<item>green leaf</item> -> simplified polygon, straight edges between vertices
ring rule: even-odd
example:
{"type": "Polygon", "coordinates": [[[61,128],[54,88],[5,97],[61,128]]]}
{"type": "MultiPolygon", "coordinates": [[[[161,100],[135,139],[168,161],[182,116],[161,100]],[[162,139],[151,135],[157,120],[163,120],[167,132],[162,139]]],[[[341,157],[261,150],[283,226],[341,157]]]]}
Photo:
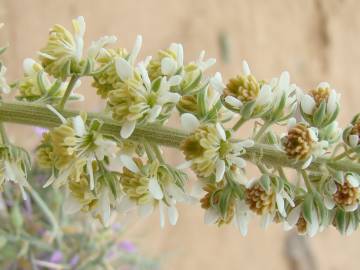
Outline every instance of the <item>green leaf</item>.
{"type": "Polygon", "coordinates": [[[198,86],[201,81],[202,76],[202,72],[199,72],[198,76],[181,91],[184,93],[188,93],[190,92],[198,86]]]}
{"type": "Polygon", "coordinates": [[[58,79],[57,79],[50,89],[49,88],[48,95],[50,96],[54,96],[52,95],[56,96],[58,94],[58,90],[59,91],[62,84],[62,81],[58,79]]]}
{"type": "Polygon", "coordinates": [[[279,118],[282,116],[284,108],[285,108],[286,104],[287,97],[285,93],[284,92],[279,103],[277,107],[274,112],[270,113],[270,120],[273,121],[278,121],[278,117],[279,118]]]}
{"type": "Polygon", "coordinates": [[[157,92],[159,89],[161,84],[162,78],[163,77],[159,77],[155,79],[152,83],[151,87],[154,92],[157,92]]]}
{"type": "Polygon", "coordinates": [[[312,223],[312,212],[314,209],[314,205],[313,198],[312,194],[308,194],[305,198],[303,206],[303,215],[306,221],[310,223],[312,223]]]}
{"type": "Polygon", "coordinates": [[[346,230],[346,212],[344,210],[340,209],[338,209],[336,213],[335,219],[336,221],[337,228],[341,234],[344,234],[346,230]]]}
{"type": "Polygon", "coordinates": [[[321,127],[325,119],[326,113],[326,102],[324,101],[322,101],[320,105],[315,111],[313,115],[313,124],[318,127],[321,127]]]}
{"type": "Polygon", "coordinates": [[[271,189],[271,181],[269,176],[267,175],[262,175],[260,179],[259,183],[261,186],[266,192],[266,193],[270,193],[271,189]]]}
{"type": "Polygon", "coordinates": [[[225,189],[223,193],[222,193],[220,198],[219,205],[220,212],[223,217],[226,217],[230,202],[231,201],[232,191],[230,188],[226,188],[228,189],[225,189]]]}
{"type": "Polygon", "coordinates": [[[250,119],[252,115],[255,108],[255,101],[251,101],[246,103],[242,106],[240,113],[242,116],[242,117],[246,119],[250,119]]]}
{"type": "Polygon", "coordinates": [[[43,78],[44,74],[44,71],[39,71],[39,73],[37,75],[37,83],[41,92],[42,92],[42,95],[45,95],[47,92],[47,90],[44,84],[43,78]]]}
{"type": "Polygon", "coordinates": [[[198,111],[200,118],[204,117],[206,114],[208,108],[207,107],[207,89],[209,88],[205,88],[197,94],[197,101],[198,111]]]}

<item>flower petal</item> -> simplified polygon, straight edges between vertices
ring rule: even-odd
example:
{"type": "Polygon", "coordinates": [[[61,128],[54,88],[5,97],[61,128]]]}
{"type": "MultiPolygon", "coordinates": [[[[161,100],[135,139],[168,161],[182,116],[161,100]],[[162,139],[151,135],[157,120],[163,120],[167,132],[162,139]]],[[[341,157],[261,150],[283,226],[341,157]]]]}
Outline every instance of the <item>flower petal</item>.
{"type": "Polygon", "coordinates": [[[168,208],[168,213],[169,223],[172,225],[176,225],[176,224],[178,220],[179,214],[177,208],[175,206],[171,206],[169,207],[168,208]]]}
{"type": "Polygon", "coordinates": [[[358,146],[357,145],[359,144],[359,136],[357,135],[350,135],[349,138],[349,142],[350,146],[354,148],[358,146]]]}
{"type": "Polygon", "coordinates": [[[219,217],[219,213],[216,209],[212,208],[210,208],[205,211],[204,219],[204,223],[208,225],[213,224],[217,221],[219,217]]]}
{"type": "Polygon", "coordinates": [[[299,205],[292,209],[289,213],[287,219],[288,224],[292,227],[298,222],[302,209],[302,204],[299,204],[299,205]]]}
{"type": "Polygon", "coordinates": [[[176,76],[173,76],[169,79],[168,84],[171,86],[175,86],[180,84],[182,80],[182,76],[178,75],[174,75],[176,76]]]}
{"type": "Polygon", "coordinates": [[[327,108],[326,109],[328,114],[333,114],[335,112],[337,105],[337,94],[335,90],[333,89],[332,89],[328,98],[327,104],[327,108]]]}
{"type": "Polygon", "coordinates": [[[243,104],[240,100],[232,96],[228,96],[226,97],[225,98],[225,102],[232,106],[236,108],[240,108],[243,104]]]}
{"type": "Polygon", "coordinates": [[[221,73],[217,72],[216,72],[214,76],[211,78],[210,79],[210,84],[214,90],[221,94],[222,94],[225,87],[226,87],[224,83],[223,82],[221,73]]]}
{"type": "Polygon", "coordinates": [[[256,100],[256,104],[260,106],[270,103],[272,99],[272,93],[271,86],[266,84],[261,87],[259,95],[256,100]]]}
{"type": "Polygon", "coordinates": [[[115,65],[117,73],[121,80],[125,81],[126,80],[132,77],[133,73],[133,69],[131,65],[125,59],[121,58],[117,58],[116,60],[115,58],[115,65]]]}
{"type": "Polygon", "coordinates": [[[310,156],[304,163],[302,167],[302,169],[307,169],[305,168],[309,167],[312,162],[313,158],[313,156],[310,156]]]}
{"type": "Polygon", "coordinates": [[[126,155],[120,155],[120,160],[123,166],[125,167],[134,173],[138,173],[140,171],[137,165],[132,158],[126,155]]]}
{"type": "Polygon", "coordinates": [[[163,229],[165,225],[165,221],[164,208],[165,207],[163,201],[159,201],[159,206],[160,222],[160,227],[163,229]]]}
{"type": "Polygon", "coordinates": [[[359,179],[355,176],[351,174],[348,174],[346,177],[346,179],[352,187],[357,188],[359,187],[359,179]]]}
{"type": "Polygon", "coordinates": [[[160,114],[162,109],[162,106],[160,105],[155,105],[150,111],[148,121],[150,123],[154,122],[160,114]]]}
{"type": "Polygon", "coordinates": [[[276,195],[276,202],[278,210],[281,215],[281,216],[286,217],[286,213],[284,205],[284,199],[282,195],[278,193],[276,195]]]}
{"type": "Polygon", "coordinates": [[[136,121],[129,121],[124,123],[121,128],[120,135],[123,139],[126,139],[130,137],[135,129],[136,125],[136,121]]]}
{"type": "Polygon", "coordinates": [[[216,123],[216,126],[217,132],[220,138],[224,141],[226,141],[226,134],[224,129],[220,123],[216,123]]]}
{"type": "Polygon", "coordinates": [[[140,51],[142,44],[142,37],[141,35],[137,35],[134,46],[130,54],[129,59],[129,63],[132,65],[134,65],[136,59],[140,51]]]}
{"type": "Polygon", "coordinates": [[[194,131],[199,127],[200,123],[198,119],[192,114],[188,113],[185,113],[181,115],[181,124],[184,130],[190,133],[194,131]]]}
{"type": "Polygon", "coordinates": [[[290,84],[290,76],[288,72],[287,71],[283,71],[285,72],[282,72],[279,79],[279,83],[278,84],[280,89],[285,90],[287,90],[289,88],[290,84]]]}
{"type": "Polygon", "coordinates": [[[86,131],[85,124],[81,116],[77,116],[73,118],[73,125],[75,132],[76,135],[80,137],[84,136],[86,133],[86,131]]]}
{"type": "Polygon", "coordinates": [[[243,60],[242,63],[242,71],[244,76],[246,76],[251,75],[251,71],[247,62],[248,61],[243,60]]]}
{"type": "Polygon", "coordinates": [[[163,199],[163,195],[164,196],[161,188],[157,180],[158,179],[152,178],[149,181],[149,183],[148,188],[150,193],[155,199],[159,200],[163,199]]]}
{"type": "Polygon", "coordinates": [[[177,62],[173,59],[169,57],[166,57],[161,60],[161,70],[162,74],[167,75],[171,75],[175,74],[175,73],[177,69],[177,62]]]}
{"type": "Polygon", "coordinates": [[[301,99],[300,103],[302,111],[307,114],[310,115],[312,114],[314,109],[316,105],[315,101],[314,100],[310,95],[306,94],[302,96],[301,99]]]}
{"type": "Polygon", "coordinates": [[[216,182],[220,182],[223,179],[225,171],[226,166],[225,165],[225,161],[220,159],[218,161],[217,159],[216,166],[216,182]]]}

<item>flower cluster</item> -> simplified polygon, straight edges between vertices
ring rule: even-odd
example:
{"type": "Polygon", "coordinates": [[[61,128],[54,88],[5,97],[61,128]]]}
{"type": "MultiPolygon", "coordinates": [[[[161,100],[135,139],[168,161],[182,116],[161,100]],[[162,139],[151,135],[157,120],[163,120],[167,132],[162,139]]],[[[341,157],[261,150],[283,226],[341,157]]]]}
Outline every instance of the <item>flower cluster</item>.
{"type": "MultiPolygon", "coordinates": [[[[39,64],[30,58],[24,61],[24,77],[11,86],[19,90],[18,99],[22,102],[15,104],[1,103],[0,108],[0,120],[24,123],[32,116],[30,123],[49,128],[37,150],[37,161],[40,166],[49,170],[51,175],[45,185],[63,190],[66,197],[64,207],[67,213],[87,212],[106,226],[112,223],[115,213],[128,214],[135,208],[140,216],[147,216],[159,208],[161,227],[165,225],[166,215],[170,224],[175,225],[179,217],[178,203],[199,203],[205,211],[205,223],[221,225],[233,223],[245,236],[250,218],[260,215],[262,227],[266,227],[271,223],[281,223],[285,229],[295,229],[301,234],[312,236],[329,226],[335,226],[342,234],[351,234],[360,224],[360,115],[356,115],[344,131],[336,120],[340,110],[340,95],[325,81],[307,92],[291,82],[289,73],[285,70],[277,77],[259,80],[250,70],[249,65],[243,60],[242,73],[225,80],[219,72],[211,74],[208,69],[216,63],[214,59],[205,60],[205,53],[201,51],[199,59],[187,62],[182,44],[174,43],[150,56],[138,60],[143,40],[138,35],[131,50],[115,46],[116,36],[105,36],[92,43],[84,54],[85,21],[80,17],[73,21],[74,34],[58,24],[52,28],[47,44],[39,53],[39,64]],[[91,77],[93,87],[106,104],[102,113],[82,113],[63,110],[67,100],[81,100],[73,91],[83,76],[91,77]],[[183,155],[184,161],[177,165],[169,163],[162,151],[163,146],[176,147],[183,155]],[[170,128],[165,125],[170,117],[180,118],[181,128],[170,128]],[[187,169],[192,169],[197,178],[190,192],[187,169]],[[249,162],[258,169],[259,175],[251,176],[248,172],[249,162]],[[286,126],[281,134],[274,132],[286,126]],[[295,170],[296,174],[290,174],[288,168],[295,170]]],[[[0,183],[12,180],[24,187],[29,164],[6,139],[5,131],[2,132],[0,183]]],[[[0,65],[0,86],[3,93],[9,92],[10,88],[5,79],[5,67],[0,65]]]]}

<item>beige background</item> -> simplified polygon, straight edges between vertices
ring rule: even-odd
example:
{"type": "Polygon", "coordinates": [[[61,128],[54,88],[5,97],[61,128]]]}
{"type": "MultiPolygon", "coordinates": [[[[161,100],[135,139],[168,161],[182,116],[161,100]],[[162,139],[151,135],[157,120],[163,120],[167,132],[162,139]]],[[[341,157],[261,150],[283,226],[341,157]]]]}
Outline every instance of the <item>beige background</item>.
{"type": "MultiPolygon", "coordinates": [[[[319,81],[328,81],[342,93],[342,109],[339,121],[346,121],[358,111],[359,93],[358,82],[360,70],[360,2],[355,0],[258,0],[254,1],[238,0],[206,0],[122,1],[79,0],[75,1],[31,0],[0,0],[0,20],[7,24],[0,34],[0,45],[8,41],[11,46],[4,58],[12,80],[21,75],[21,62],[26,57],[35,57],[35,52],[44,45],[48,29],[56,22],[70,27],[70,19],[83,14],[87,22],[87,42],[105,34],[116,34],[119,39],[119,46],[131,47],[137,32],[144,36],[143,56],[150,55],[174,41],[183,43],[187,60],[195,58],[200,50],[206,49],[208,56],[214,56],[219,60],[215,70],[221,70],[226,78],[239,71],[241,59],[247,59],[258,78],[271,78],[287,68],[296,83],[305,88],[314,87],[319,81]],[[231,61],[226,64],[220,58],[219,33],[225,33],[229,44],[231,61]]],[[[203,225],[201,209],[186,206],[181,208],[181,217],[178,225],[160,231],[156,214],[149,219],[133,222],[129,234],[150,254],[164,254],[164,269],[275,269],[304,269],[288,263],[288,256],[295,251],[305,257],[307,251],[301,248],[302,242],[291,237],[275,224],[265,232],[258,228],[258,222],[253,222],[248,236],[244,238],[230,226],[219,229],[203,225]]],[[[333,228],[307,241],[318,269],[359,269],[360,264],[359,251],[360,232],[350,237],[342,237],[333,228]]],[[[13,139],[27,147],[32,146],[35,138],[30,129],[14,127],[13,139]]],[[[100,109],[101,103],[85,81],[81,91],[88,98],[87,107],[100,109]]]]}

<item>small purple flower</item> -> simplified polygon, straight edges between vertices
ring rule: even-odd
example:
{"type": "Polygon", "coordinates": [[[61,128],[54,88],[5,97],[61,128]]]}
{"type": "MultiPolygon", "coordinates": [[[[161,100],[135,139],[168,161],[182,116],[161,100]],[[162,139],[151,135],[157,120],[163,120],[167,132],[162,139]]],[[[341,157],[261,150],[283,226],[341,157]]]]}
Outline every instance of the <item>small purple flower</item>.
{"type": "Polygon", "coordinates": [[[129,253],[135,253],[137,249],[136,250],[136,246],[131,242],[126,240],[122,241],[118,244],[118,246],[119,248],[129,253]]]}
{"type": "Polygon", "coordinates": [[[72,257],[69,262],[70,265],[73,269],[78,263],[80,258],[79,255],[76,255],[72,257]]]}
{"type": "Polygon", "coordinates": [[[53,252],[51,256],[49,261],[53,263],[61,263],[63,260],[63,255],[61,251],[57,250],[53,252]]]}

